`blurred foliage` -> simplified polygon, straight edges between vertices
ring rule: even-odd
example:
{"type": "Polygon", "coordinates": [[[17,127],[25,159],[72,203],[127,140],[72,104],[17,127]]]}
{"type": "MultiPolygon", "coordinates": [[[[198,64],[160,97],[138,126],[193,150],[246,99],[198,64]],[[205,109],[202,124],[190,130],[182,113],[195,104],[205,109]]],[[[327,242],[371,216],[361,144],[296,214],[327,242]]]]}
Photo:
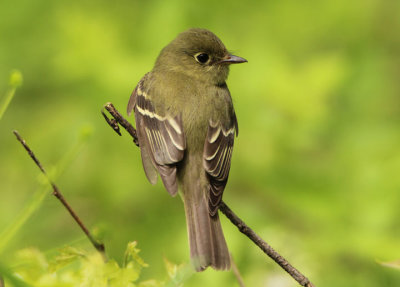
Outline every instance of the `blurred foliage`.
{"type": "MultiPolygon", "coordinates": [[[[143,251],[142,257],[152,267],[141,270],[143,280],[165,276],[163,257],[175,262],[188,262],[189,256],[183,207],[179,199],[169,197],[160,184],[154,187],[147,182],[142,169],[138,150],[127,136],[117,137],[105,123],[99,112],[104,102],[111,101],[120,111],[124,110],[131,92],[141,77],[150,70],[159,51],[180,32],[190,27],[205,27],[215,32],[234,53],[247,59],[249,63],[232,67],[228,81],[240,126],[240,134],[235,144],[231,172],[224,199],[237,214],[318,286],[400,286],[400,271],[382,266],[379,262],[395,262],[400,256],[400,176],[400,33],[400,2],[395,0],[337,1],[202,1],[98,1],[2,0],[0,6],[0,96],[8,94],[10,70],[18,69],[23,75],[24,81],[0,122],[0,231],[4,230],[29,203],[38,185],[38,171],[10,132],[16,128],[27,139],[45,166],[55,163],[79,140],[77,135],[82,126],[93,126],[93,134],[56,183],[86,223],[103,235],[108,254],[121,266],[126,243],[137,239],[143,251]]],[[[67,245],[86,250],[91,248],[78,227],[50,193],[8,243],[0,256],[0,262],[8,265],[15,251],[32,246],[46,252],[67,245]]],[[[247,286],[297,286],[295,282],[235,229],[226,219],[221,218],[228,245],[247,286]]],[[[234,286],[238,284],[232,272],[207,271],[190,276],[184,286],[234,286]]]]}
{"type": "MultiPolygon", "coordinates": [[[[52,260],[49,260],[46,255],[34,248],[20,249],[16,255],[16,260],[17,264],[13,271],[16,275],[5,273],[6,276],[11,278],[11,283],[14,279],[18,286],[33,286],[70,287],[81,286],[136,287],[158,287],[167,286],[167,282],[154,280],[139,281],[142,269],[148,266],[139,255],[140,250],[136,246],[137,242],[130,242],[125,253],[125,259],[121,267],[115,260],[110,260],[105,263],[102,256],[98,253],[88,254],[86,251],[71,247],[66,247],[59,250],[52,260]]],[[[183,269],[178,266],[169,262],[166,266],[169,276],[168,282],[175,280],[178,271],[183,269]]]]}

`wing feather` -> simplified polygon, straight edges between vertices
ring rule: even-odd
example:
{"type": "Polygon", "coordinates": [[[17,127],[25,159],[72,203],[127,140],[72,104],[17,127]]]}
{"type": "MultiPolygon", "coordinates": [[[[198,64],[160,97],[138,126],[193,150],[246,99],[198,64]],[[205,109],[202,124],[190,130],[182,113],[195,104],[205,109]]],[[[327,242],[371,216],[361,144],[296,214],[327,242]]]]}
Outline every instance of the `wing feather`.
{"type": "Polygon", "coordinates": [[[228,179],[234,142],[234,136],[237,129],[237,124],[236,117],[233,115],[232,127],[226,129],[219,123],[216,125],[210,122],[204,148],[203,157],[203,166],[205,169],[210,183],[208,195],[209,201],[209,211],[211,216],[215,216],[222,198],[223,192],[228,179]]]}
{"type": "Polygon", "coordinates": [[[147,177],[152,184],[156,183],[157,175],[155,171],[158,171],[166,189],[173,196],[177,194],[178,189],[176,177],[176,166],[183,158],[186,147],[186,142],[183,130],[182,120],[180,116],[158,115],[150,98],[146,93],[144,87],[148,73],[139,83],[132,94],[128,104],[128,115],[133,109],[135,112],[135,117],[142,157],[143,166],[147,177]]]}

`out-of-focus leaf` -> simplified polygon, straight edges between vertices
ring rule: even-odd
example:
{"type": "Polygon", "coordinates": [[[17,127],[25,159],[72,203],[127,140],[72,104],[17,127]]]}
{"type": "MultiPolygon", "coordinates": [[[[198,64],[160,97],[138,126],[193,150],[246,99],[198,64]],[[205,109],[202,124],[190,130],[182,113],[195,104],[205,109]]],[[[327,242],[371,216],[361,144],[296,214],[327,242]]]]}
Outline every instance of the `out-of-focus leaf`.
{"type": "Polygon", "coordinates": [[[140,283],[139,283],[138,287],[159,287],[164,286],[164,283],[156,280],[146,280],[148,281],[144,281],[140,283]]]}
{"type": "Polygon", "coordinates": [[[120,267],[116,261],[112,259],[107,262],[104,268],[105,275],[110,278],[113,278],[114,275],[112,274],[115,274],[120,271],[120,267]]]}
{"type": "Polygon", "coordinates": [[[148,267],[148,264],[144,262],[144,261],[139,255],[140,249],[136,248],[138,242],[134,241],[133,242],[129,242],[125,253],[125,262],[124,260],[125,266],[130,261],[136,262],[139,266],[144,267],[148,267]]]}
{"type": "Polygon", "coordinates": [[[183,284],[194,272],[192,266],[189,264],[182,264],[178,265],[173,263],[166,258],[164,256],[164,263],[170,280],[167,282],[166,286],[183,286],[183,284]]]}
{"type": "Polygon", "coordinates": [[[105,266],[103,259],[101,255],[96,253],[87,257],[81,261],[81,274],[80,272],[82,282],[82,286],[107,286],[108,279],[105,275],[106,273],[105,266]]]}
{"type": "Polygon", "coordinates": [[[63,267],[78,259],[86,257],[86,253],[82,250],[69,246],[66,247],[61,249],[60,248],[59,255],[56,256],[54,261],[50,262],[49,267],[49,272],[54,272],[63,267]]]}
{"type": "Polygon", "coordinates": [[[178,265],[175,264],[170,261],[165,257],[164,256],[164,261],[165,267],[167,271],[167,273],[170,279],[171,279],[175,278],[178,270],[178,265]]]}
{"type": "Polygon", "coordinates": [[[13,271],[6,267],[0,262],[0,273],[2,277],[1,279],[7,279],[13,286],[18,287],[30,287],[31,285],[27,283],[20,278],[20,276],[16,276],[14,272],[13,274],[13,271]]]}
{"type": "Polygon", "coordinates": [[[138,279],[140,274],[140,270],[133,268],[133,264],[132,263],[128,263],[127,267],[121,268],[116,261],[112,260],[111,260],[105,265],[104,272],[105,270],[105,275],[108,279],[109,285],[113,287],[124,286],[133,286],[133,282],[137,280],[138,279]]]}
{"type": "Polygon", "coordinates": [[[133,263],[129,263],[125,268],[120,268],[115,272],[109,276],[109,280],[110,286],[116,287],[121,286],[133,286],[133,282],[137,281],[139,277],[141,271],[136,268],[134,268],[134,264],[133,263]]]}
{"type": "Polygon", "coordinates": [[[38,249],[34,248],[23,249],[18,251],[16,255],[17,259],[18,265],[15,269],[15,273],[24,280],[29,283],[33,283],[39,280],[43,273],[45,273],[48,267],[48,263],[46,258],[43,253],[41,253],[38,249]]]}

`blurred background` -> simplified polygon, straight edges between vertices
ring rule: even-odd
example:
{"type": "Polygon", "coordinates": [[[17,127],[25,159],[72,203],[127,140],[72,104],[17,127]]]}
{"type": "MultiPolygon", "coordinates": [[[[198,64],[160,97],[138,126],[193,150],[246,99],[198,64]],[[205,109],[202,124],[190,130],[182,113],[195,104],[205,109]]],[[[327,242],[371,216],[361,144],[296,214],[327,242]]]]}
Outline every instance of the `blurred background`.
{"type": "MultiPolygon", "coordinates": [[[[189,255],[183,207],[180,199],[170,197],[159,182],[155,187],[148,183],[142,169],[139,151],[125,132],[120,138],[106,124],[100,113],[103,104],[110,101],[124,114],[130,94],[142,76],[151,69],[159,51],[180,32],[191,27],[207,28],[217,34],[232,52],[247,59],[249,63],[232,67],[228,81],[241,131],[235,143],[230,177],[223,200],[250,226],[318,286],[400,286],[400,271],[380,266],[381,261],[393,261],[400,258],[400,2],[375,0],[357,1],[190,1],[98,1],[2,0],[0,4],[0,97],[7,92],[9,74],[14,68],[21,71],[24,81],[0,122],[0,231],[6,228],[43,187],[38,180],[39,171],[10,132],[15,128],[25,137],[47,169],[54,173],[61,160],[66,169],[56,177],[58,186],[87,225],[102,234],[109,255],[120,262],[128,241],[137,240],[143,258],[151,266],[142,273],[143,278],[163,277],[165,273],[163,257],[180,264],[189,261],[189,255]]],[[[67,245],[76,245],[91,248],[76,225],[49,191],[40,206],[14,236],[0,256],[4,263],[19,249],[33,245],[46,252],[67,245]]],[[[235,228],[225,217],[220,216],[229,248],[247,286],[286,287],[299,285],[235,228]]],[[[184,286],[239,286],[233,273],[209,270],[188,278],[184,286]]]]}

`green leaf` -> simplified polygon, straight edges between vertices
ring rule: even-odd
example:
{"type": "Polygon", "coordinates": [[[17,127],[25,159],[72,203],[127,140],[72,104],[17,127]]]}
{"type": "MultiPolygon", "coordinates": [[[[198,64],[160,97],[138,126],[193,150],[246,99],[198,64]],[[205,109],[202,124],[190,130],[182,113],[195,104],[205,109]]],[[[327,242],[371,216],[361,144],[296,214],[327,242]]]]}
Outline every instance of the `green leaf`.
{"type": "Polygon", "coordinates": [[[105,264],[101,255],[96,252],[96,253],[86,257],[84,260],[81,260],[82,264],[81,265],[81,270],[79,274],[81,278],[81,282],[82,282],[80,286],[93,286],[104,287],[108,286],[108,278],[105,276],[106,272],[105,264]]]}
{"type": "MultiPolygon", "coordinates": [[[[89,287],[93,286],[100,287],[159,287],[164,286],[164,283],[156,280],[149,280],[142,282],[138,282],[140,277],[142,268],[148,266],[138,254],[141,251],[136,247],[138,242],[132,242],[128,244],[125,254],[125,263],[122,268],[113,258],[106,263],[98,251],[90,254],[83,250],[69,246],[59,249],[57,253],[51,259],[47,259],[45,255],[37,249],[31,248],[20,250],[17,254],[16,267],[9,271],[0,265],[0,274],[4,275],[8,280],[16,286],[27,286],[27,284],[34,286],[47,287],[89,287]]],[[[176,277],[179,278],[180,267],[176,267],[176,277]]],[[[177,283],[172,286],[180,286],[177,283]]],[[[175,281],[181,282],[178,278],[175,281]]]]}
{"type": "Polygon", "coordinates": [[[85,252],[76,248],[69,246],[59,250],[60,254],[56,256],[54,260],[49,264],[49,272],[53,273],[54,272],[55,272],[61,268],[79,259],[84,258],[87,256],[85,252]]]}
{"type": "Polygon", "coordinates": [[[28,287],[32,285],[28,284],[21,279],[20,277],[15,275],[10,269],[6,267],[1,263],[0,264],[0,273],[3,278],[3,279],[7,279],[7,280],[14,285],[11,286],[20,287],[28,287]]]}
{"type": "Polygon", "coordinates": [[[137,286],[139,287],[159,287],[164,286],[164,283],[153,279],[149,280],[147,280],[142,282],[137,286]]]}
{"type": "Polygon", "coordinates": [[[170,280],[167,282],[166,286],[183,286],[183,283],[190,277],[194,274],[194,270],[190,264],[182,264],[178,265],[171,262],[166,258],[164,258],[164,261],[167,272],[170,280]]]}
{"type": "Polygon", "coordinates": [[[38,249],[34,248],[28,248],[24,249],[18,251],[16,256],[19,264],[15,269],[15,273],[25,281],[32,284],[39,280],[43,273],[47,272],[48,264],[46,257],[38,249]]]}
{"type": "Polygon", "coordinates": [[[168,275],[170,279],[172,279],[176,277],[178,270],[179,266],[173,263],[166,258],[164,256],[164,262],[167,272],[168,275]]]}
{"type": "Polygon", "coordinates": [[[115,272],[108,274],[109,282],[109,286],[113,287],[126,286],[134,286],[133,283],[134,282],[139,279],[140,273],[140,269],[136,268],[132,262],[131,262],[124,268],[119,268],[115,270],[115,272]]]}
{"type": "Polygon", "coordinates": [[[126,266],[129,262],[130,261],[136,262],[140,267],[148,267],[148,264],[145,263],[143,259],[139,256],[140,250],[141,249],[136,248],[137,244],[136,240],[132,242],[129,242],[126,250],[125,255],[124,265],[126,266]]]}

